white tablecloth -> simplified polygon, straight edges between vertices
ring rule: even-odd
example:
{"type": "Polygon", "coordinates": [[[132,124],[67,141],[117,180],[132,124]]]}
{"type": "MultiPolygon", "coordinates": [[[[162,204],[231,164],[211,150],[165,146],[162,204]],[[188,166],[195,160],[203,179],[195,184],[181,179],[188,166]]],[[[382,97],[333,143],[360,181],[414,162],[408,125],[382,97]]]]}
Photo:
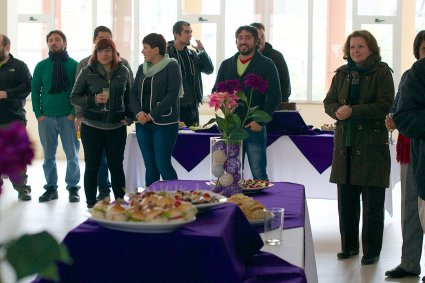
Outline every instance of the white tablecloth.
{"type": "MultiPolygon", "coordinates": [[[[316,170],[292,141],[288,136],[283,136],[266,148],[268,161],[267,171],[270,181],[278,181],[298,183],[305,185],[306,198],[336,199],[337,195],[336,184],[330,183],[329,179],[331,167],[328,168],[321,174],[316,170]]],[[[139,187],[145,186],[145,171],[143,158],[134,131],[128,134],[126,147],[124,154],[124,170],[126,177],[126,187],[128,191],[133,192],[139,187]]],[[[179,179],[186,180],[209,180],[209,173],[210,169],[209,156],[207,156],[193,169],[189,172],[172,157],[172,163],[177,173],[179,179]]],[[[392,199],[392,189],[400,179],[400,167],[395,158],[395,145],[390,146],[391,156],[391,167],[390,186],[386,193],[385,207],[391,216],[393,212],[392,199]]],[[[246,166],[244,173],[244,178],[251,178],[251,174],[248,162],[245,162],[246,166]]]]}

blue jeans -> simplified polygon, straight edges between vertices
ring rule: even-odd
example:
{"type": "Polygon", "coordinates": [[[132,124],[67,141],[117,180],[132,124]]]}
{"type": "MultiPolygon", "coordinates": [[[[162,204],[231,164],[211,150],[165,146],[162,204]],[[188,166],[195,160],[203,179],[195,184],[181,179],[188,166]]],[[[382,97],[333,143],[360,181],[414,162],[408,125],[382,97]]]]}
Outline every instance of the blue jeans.
{"type": "Polygon", "coordinates": [[[266,128],[263,126],[261,131],[256,132],[248,129],[249,137],[243,141],[243,149],[244,155],[247,154],[248,160],[252,174],[254,179],[264,180],[268,180],[268,177],[266,169],[267,165],[267,158],[266,154],[267,142],[267,137],[266,128]]]}
{"type": "Polygon", "coordinates": [[[137,123],[136,126],[136,137],[143,156],[146,170],[146,186],[150,185],[154,182],[160,180],[160,176],[164,180],[173,180],[177,179],[177,174],[171,163],[171,156],[177,139],[178,131],[178,123],[167,125],[157,125],[151,122],[149,122],[144,125],[137,123]]]}
{"type": "Polygon", "coordinates": [[[100,164],[97,176],[98,187],[99,189],[99,193],[109,194],[110,192],[111,184],[109,180],[108,166],[107,161],[105,149],[102,153],[100,164]]]}
{"type": "Polygon", "coordinates": [[[68,120],[66,116],[55,116],[51,117],[45,116],[45,120],[38,122],[38,126],[40,141],[42,145],[44,154],[44,161],[43,166],[46,182],[45,189],[57,189],[57,181],[58,179],[56,161],[56,155],[58,143],[58,136],[60,136],[63,148],[67,161],[67,166],[65,180],[68,189],[72,187],[77,187],[80,180],[80,172],[78,156],[80,144],[77,138],[74,124],[74,120],[68,120]]]}

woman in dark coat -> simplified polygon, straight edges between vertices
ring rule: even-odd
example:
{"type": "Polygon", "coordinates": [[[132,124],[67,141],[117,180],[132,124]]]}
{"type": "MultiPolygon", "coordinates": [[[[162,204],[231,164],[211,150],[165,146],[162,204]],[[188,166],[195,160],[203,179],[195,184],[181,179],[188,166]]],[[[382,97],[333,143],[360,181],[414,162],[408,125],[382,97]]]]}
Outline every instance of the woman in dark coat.
{"type": "Polygon", "coordinates": [[[344,58],[348,63],[337,69],[328,93],[324,101],[325,110],[328,115],[337,120],[335,133],[332,168],[330,182],[337,184],[338,194],[338,206],[342,251],[337,254],[338,259],[344,259],[357,255],[359,251],[360,196],[362,196],[363,212],[362,244],[363,248],[363,255],[361,263],[365,265],[376,263],[379,259],[382,243],[384,223],[384,212],[385,190],[389,185],[390,163],[390,157],[389,148],[387,144],[387,130],[385,124],[385,118],[392,104],[394,96],[394,85],[391,70],[387,64],[381,61],[380,50],[375,39],[371,33],[365,30],[355,31],[348,36],[344,46],[344,58]]]}

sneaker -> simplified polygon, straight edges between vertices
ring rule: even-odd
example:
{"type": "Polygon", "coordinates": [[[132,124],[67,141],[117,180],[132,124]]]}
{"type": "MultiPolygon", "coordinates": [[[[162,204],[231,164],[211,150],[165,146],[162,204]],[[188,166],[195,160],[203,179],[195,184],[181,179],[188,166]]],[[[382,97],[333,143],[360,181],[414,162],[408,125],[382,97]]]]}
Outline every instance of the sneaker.
{"type": "Polygon", "coordinates": [[[69,190],[69,202],[79,202],[80,200],[80,198],[78,194],[79,187],[70,187],[69,190]]]}
{"type": "Polygon", "coordinates": [[[27,191],[23,191],[25,192],[18,192],[18,199],[22,201],[28,201],[32,199],[32,198],[29,192],[27,191]]]}
{"type": "Polygon", "coordinates": [[[47,202],[56,199],[58,199],[58,194],[56,189],[47,189],[44,194],[39,197],[39,202],[47,202]]]}
{"type": "Polygon", "coordinates": [[[28,201],[32,199],[30,194],[31,190],[31,187],[26,185],[13,185],[16,191],[17,189],[18,193],[18,199],[22,201],[28,201]]]}
{"type": "Polygon", "coordinates": [[[100,201],[108,197],[109,199],[110,197],[110,193],[108,192],[104,192],[100,191],[98,196],[96,197],[96,201],[100,201]]]}

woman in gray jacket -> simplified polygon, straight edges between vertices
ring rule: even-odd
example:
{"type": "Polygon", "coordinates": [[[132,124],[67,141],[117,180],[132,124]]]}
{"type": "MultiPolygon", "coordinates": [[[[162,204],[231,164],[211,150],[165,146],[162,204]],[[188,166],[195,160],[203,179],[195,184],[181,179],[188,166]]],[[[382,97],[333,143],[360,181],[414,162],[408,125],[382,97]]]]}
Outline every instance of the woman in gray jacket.
{"type": "Polygon", "coordinates": [[[171,157],[176,141],[178,133],[179,107],[179,97],[182,87],[182,79],[179,65],[177,61],[165,54],[166,48],[166,42],[163,36],[152,32],[143,39],[143,48],[142,52],[145,58],[145,62],[138,69],[133,87],[130,94],[131,104],[137,122],[136,127],[136,136],[144,159],[146,171],[146,186],[150,185],[154,182],[160,180],[160,176],[164,180],[172,180],[177,179],[177,174],[171,163],[171,157]]]}
{"type": "Polygon", "coordinates": [[[385,118],[392,104],[394,96],[394,86],[391,71],[386,63],[381,62],[380,50],[374,37],[367,30],[358,30],[349,35],[344,46],[344,56],[348,63],[337,69],[328,93],[324,101],[325,110],[328,115],[337,120],[334,141],[333,160],[330,181],[337,184],[338,194],[338,208],[342,251],[337,254],[338,259],[344,259],[357,255],[359,251],[360,196],[362,197],[363,213],[362,244],[363,250],[362,265],[375,264],[379,259],[382,243],[384,224],[384,212],[385,190],[389,185],[390,163],[389,148],[387,144],[387,130],[385,124],[385,118]]]}

